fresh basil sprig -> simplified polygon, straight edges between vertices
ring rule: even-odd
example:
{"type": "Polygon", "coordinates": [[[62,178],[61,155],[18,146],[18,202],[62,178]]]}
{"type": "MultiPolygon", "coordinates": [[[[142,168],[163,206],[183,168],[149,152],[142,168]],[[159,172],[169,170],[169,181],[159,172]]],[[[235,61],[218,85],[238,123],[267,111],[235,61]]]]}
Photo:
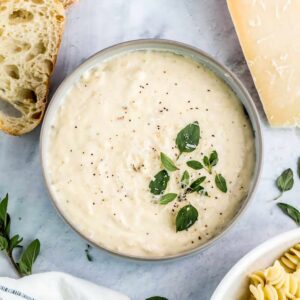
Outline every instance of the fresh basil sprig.
{"type": "Polygon", "coordinates": [[[32,272],[32,267],[36,259],[39,254],[40,250],[40,244],[39,240],[34,240],[34,241],[29,244],[29,245],[24,251],[18,263],[17,264],[19,270],[22,275],[30,275],[32,272]]]}
{"type": "Polygon", "coordinates": [[[177,194],[175,193],[169,193],[164,195],[163,195],[160,200],[160,204],[165,205],[174,200],[177,198],[177,194]]]}
{"type": "Polygon", "coordinates": [[[292,206],[284,203],[277,203],[278,207],[287,215],[292,219],[300,226],[300,214],[299,210],[292,206]]]}
{"type": "Polygon", "coordinates": [[[181,187],[185,189],[186,188],[188,187],[190,179],[190,175],[189,175],[188,171],[184,171],[184,172],[181,178],[181,187]]]}
{"type": "Polygon", "coordinates": [[[31,242],[21,255],[20,259],[16,262],[12,251],[16,248],[22,248],[21,243],[24,239],[17,234],[11,237],[10,234],[10,224],[11,222],[9,214],[7,213],[8,201],[9,199],[8,194],[0,201],[0,250],[5,252],[15,270],[18,274],[20,276],[30,275],[32,272],[32,267],[40,251],[40,243],[38,239],[31,242]]]}
{"type": "Polygon", "coordinates": [[[194,123],[189,124],[179,132],[176,138],[176,144],[180,152],[178,157],[184,152],[189,153],[195,150],[199,143],[200,137],[200,129],[198,121],[192,122],[194,123]]]}
{"type": "Polygon", "coordinates": [[[212,172],[212,167],[216,166],[218,162],[219,158],[218,159],[218,154],[214,149],[214,152],[213,150],[208,158],[208,156],[204,156],[203,161],[204,165],[209,173],[210,175],[212,172]]]}
{"type": "Polygon", "coordinates": [[[166,170],[162,170],[155,175],[153,181],[152,179],[149,185],[150,191],[150,192],[155,195],[159,195],[163,194],[166,189],[170,178],[169,175],[166,170]]]}
{"type": "Polygon", "coordinates": [[[146,299],[147,300],[169,300],[167,298],[159,296],[155,296],[151,297],[146,299]]]}
{"type": "Polygon", "coordinates": [[[203,166],[201,162],[195,160],[191,160],[186,163],[186,164],[191,168],[195,170],[199,170],[203,168],[203,166]]]}
{"type": "Polygon", "coordinates": [[[162,152],[161,152],[160,156],[162,164],[166,170],[167,170],[171,172],[178,170],[178,169],[174,163],[167,155],[162,152]]]}
{"type": "Polygon", "coordinates": [[[281,193],[280,194],[279,196],[274,199],[275,200],[279,199],[283,194],[285,192],[291,190],[294,184],[293,171],[289,168],[281,173],[281,175],[277,178],[276,183],[277,187],[281,193]]]}
{"type": "Polygon", "coordinates": [[[225,178],[220,174],[216,174],[215,179],[215,183],[219,190],[223,192],[223,193],[227,193],[227,184],[225,178]]]}
{"type": "Polygon", "coordinates": [[[198,219],[198,212],[196,208],[190,204],[181,208],[178,213],[176,219],[176,230],[177,232],[185,230],[191,227],[198,219]]]}

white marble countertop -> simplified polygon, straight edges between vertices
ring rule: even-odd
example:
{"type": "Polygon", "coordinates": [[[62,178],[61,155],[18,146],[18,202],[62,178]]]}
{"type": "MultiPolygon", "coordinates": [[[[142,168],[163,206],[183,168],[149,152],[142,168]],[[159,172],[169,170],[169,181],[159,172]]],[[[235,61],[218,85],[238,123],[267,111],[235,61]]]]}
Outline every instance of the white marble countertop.
{"type": "MultiPolygon", "coordinates": [[[[0,134],[0,196],[9,191],[10,197],[9,211],[13,217],[12,231],[22,234],[27,241],[36,237],[41,240],[42,248],[41,253],[34,267],[34,272],[53,271],[64,271],[121,291],[135,300],[141,300],[153,295],[161,295],[173,300],[208,300],[219,282],[232,265],[251,249],[265,240],[279,233],[297,226],[285,216],[269,200],[278,194],[273,181],[287,166],[296,169],[296,161],[300,153],[300,129],[270,129],[266,123],[264,114],[257,96],[226,7],[225,0],[82,0],[68,12],[68,22],[60,54],[51,87],[52,94],[58,85],[75,67],[92,54],[103,48],[122,41],[141,38],[167,38],[191,44],[207,52],[234,71],[247,87],[254,98],[262,119],[265,144],[265,155],[263,173],[256,195],[250,207],[235,227],[211,248],[194,256],[180,260],[162,263],[139,263],[116,258],[96,249],[92,249],[93,263],[88,262],[85,255],[86,242],[70,229],[58,216],[49,199],[41,172],[39,158],[39,129],[25,136],[18,138],[0,134]]],[[[300,180],[296,180],[295,188],[281,199],[299,206],[300,180]]],[[[0,256],[0,276],[14,276],[9,264],[0,256]]]]}

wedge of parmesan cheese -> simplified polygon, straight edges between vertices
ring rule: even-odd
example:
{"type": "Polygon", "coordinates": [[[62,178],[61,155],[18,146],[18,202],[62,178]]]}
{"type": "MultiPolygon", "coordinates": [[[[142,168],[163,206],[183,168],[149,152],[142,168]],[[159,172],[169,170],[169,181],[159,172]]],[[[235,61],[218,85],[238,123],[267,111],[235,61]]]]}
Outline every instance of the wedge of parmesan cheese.
{"type": "Polygon", "coordinates": [[[281,127],[290,126],[300,126],[300,0],[227,0],[229,10],[245,56],[268,119],[271,126],[281,127]]]}

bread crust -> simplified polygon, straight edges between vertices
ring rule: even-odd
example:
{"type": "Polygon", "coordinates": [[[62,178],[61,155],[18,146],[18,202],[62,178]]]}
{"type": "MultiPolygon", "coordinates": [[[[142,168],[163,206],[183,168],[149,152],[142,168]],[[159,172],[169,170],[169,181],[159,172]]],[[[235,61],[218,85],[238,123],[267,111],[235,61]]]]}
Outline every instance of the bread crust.
{"type": "Polygon", "coordinates": [[[76,2],[79,0],[62,0],[63,4],[66,10],[68,8],[76,2]]]}
{"type": "MultiPolygon", "coordinates": [[[[32,89],[37,97],[29,100],[24,96],[23,100],[19,99],[17,94],[8,98],[5,97],[6,91],[1,94],[4,89],[0,84],[0,99],[4,100],[18,111],[22,112],[22,116],[18,117],[10,116],[0,110],[0,130],[12,135],[18,136],[32,131],[41,121],[45,112],[49,90],[50,78],[56,62],[64,30],[65,18],[65,11],[62,3],[57,0],[46,0],[46,4],[50,14],[53,18],[53,28],[49,29],[55,34],[54,42],[50,35],[48,43],[53,43],[49,49],[37,49],[46,52],[46,60],[41,53],[34,58],[30,69],[28,67],[29,62],[22,61],[19,66],[21,70],[27,72],[20,72],[20,76],[14,83],[16,87],[20,87],[27,92],[31,91],[26,85],[30,80],[26,77],[35,78],[36,74],[41,75],[42,81],[40,84],[36,81],[32,89]],[[40,74],[41,70],[37,68],[43,67],[43,62],[47,68],[45,74],[40,74]],[[18,81],[22,81],[23,85],[19,84],[18,81]]],[[[27,12],[32,4],[28,4],[29,0],[26,1],[22,0],[0,0],[0,20],[4,14],[1,10],[1,5],[4,5],[9,11],[9,16],[23,9],[27,12]]],[[[32,32],[27,33],[21,32],[22,40],[26,44],[26,39],[30,40],[28,35],[32,32]]],[[[42,19],[39,15],[39,21],[44,22],[44,26],[49,26],[49,21],[42,19]]],[[[4,77],[8,74],[3,74],[5,69],[0,67],[0,77],[4,77]]],[[[6,27],[9,31],[11,26],[16,26],[8,22],[6,27]]],[[[39,7],[33,12],[29,12],[35,17],[34,13],[39,13],[39,7]]],[[[3,38],[3,43],[8,41],[0,35],[0,45],[3,38]]],[[[28,52],[34,51],[32,44],[28,52]]],[[[37,36],[41,36],[42,32],[38,32],[37,36]]],[[[0,48],[0,56],[3,49],[0,48]]],[[[38,41],[34,41],[36,42],[38,46],[38,41]]],[[[20,22],[24,20],[22,18],[20,22]]]]}

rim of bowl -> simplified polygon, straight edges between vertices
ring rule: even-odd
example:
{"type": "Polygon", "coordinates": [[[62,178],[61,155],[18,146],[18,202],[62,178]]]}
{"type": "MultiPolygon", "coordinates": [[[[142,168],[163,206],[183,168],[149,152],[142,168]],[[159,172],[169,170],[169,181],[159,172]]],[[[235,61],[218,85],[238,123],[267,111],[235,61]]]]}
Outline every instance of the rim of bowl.
{"type": "MultiPolygon", "coordinates": [[[[99,51],[92,55],[77,67],[68,75],[64,79],[57,88],[50,101],[44,117],[40,134],[40,158],[43,175],[48,193],[50,197],[52,204],[60,217],[82,238],[95,247],[114,256],[131,260],[147,262],[164,261],[173,260],[186,257],[204,251],[214,244],[226,234],[237,222],[245,212],[251,201],[255,193],[261,175],[263,158],[263,142],[261,124],[257,110],[253,100],[248,91],[243,84],[233,72],[224,65],[216,60],[204,51],[190,45],[181,42],[165,39],[137,39],[115,44],[99,51]],[[255,144],[255,164],[250,188],[247,196],[237,212],[224,229],[204,244],[190,250],[171,255],[156,257],[139,256],[129,255],[100,246],[83,234],[74,226],[68,220],[61,211],[55,200],[55,196],[50,187],[49,180],[46,169],[46,162],[47,150],[45,145],[47,137],[45,132],[49,126],[49,111],[56,105],[59,92],[68,82],[75,75],[86,72],[85,67],[92,61],[99,56],[106,54],[114,50],[123,49],[117,55],[132,51],[147,50],[160,50],[175,53],[177,52],[171,49],[172,46],[195,53],[195,56],[204,58],[209,63],[203,67],[209,68],[209,65],[214,65],[223,71],[225,76],[231,78],[237,86],[239,91],[243,94],[244,98],[249,106],[250,111],[246,110],[249,115],[252,119],[249,118],[253,132],[255,144]],[[147,44],[165,46],[161,49],[147,46],[147,44]],[[134,46],[145,46],[145,48],[132,49],[130,50],[126,48],[134,46]]],[[[214,70],[210,70],[224,82],[236,95],[236,90],[219,75],[214,70]]],[[[190,55],[185,55],[196,61],[198,61],[190,55]]],[[[245,107],[238,95],[238,99],[242,104],[245,109],[245,107]]],[[[94,64],[95,66],[101,63],[101,60],[94,64]]],[[[115,55],[111,55],[110,58],[114,57],[115,55]]]]}

